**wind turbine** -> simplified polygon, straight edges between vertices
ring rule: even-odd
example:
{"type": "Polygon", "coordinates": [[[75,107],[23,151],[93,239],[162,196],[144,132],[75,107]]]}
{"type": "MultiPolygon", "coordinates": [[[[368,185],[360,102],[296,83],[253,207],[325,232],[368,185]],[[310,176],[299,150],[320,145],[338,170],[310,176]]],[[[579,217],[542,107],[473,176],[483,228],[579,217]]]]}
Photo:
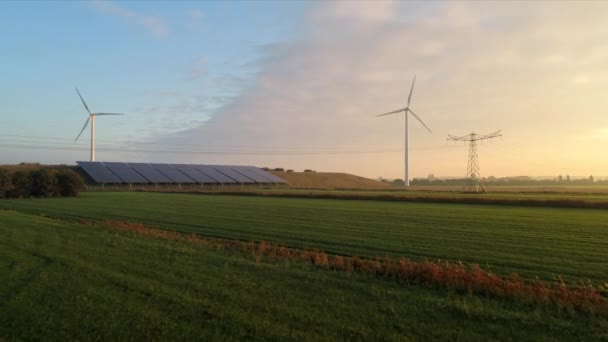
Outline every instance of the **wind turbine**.
{"type": "Polygon", "coordinates": [[[405,115],[405,173],[404,182],[406,187],[409,187],[409,152],[408,147],[409,143],[408,132],[408,114],[413,115],[431,134],[432,132],[426,124],[410,109],[410,105],[414,86],[416,78],[415,75],[412,84],[408,98],[406,107],[397,110],[382,114],[376,116],[377,117],[401,113],[402,111],[405,115]]]}
{"type": "Polygon", "coordinates": [[[90,157],[92,162],[95,161],[95,120],[96,116],[104,116],[125,115],[121,113],[92,113],[81,95],[77,88],[75,88],[83,104],[89,115],[82,129],[78,135],[74,142],[76,142],[79,138],[86,128],[90,120],[91,123],[91,146],[90,157]]]}

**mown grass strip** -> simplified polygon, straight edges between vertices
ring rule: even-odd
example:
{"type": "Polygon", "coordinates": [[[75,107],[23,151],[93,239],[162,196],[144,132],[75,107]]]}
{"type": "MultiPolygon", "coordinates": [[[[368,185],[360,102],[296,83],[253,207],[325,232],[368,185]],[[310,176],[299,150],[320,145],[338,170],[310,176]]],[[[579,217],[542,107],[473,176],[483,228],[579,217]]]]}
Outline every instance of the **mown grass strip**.
{"type": "Polygon", "coordinates": [[[330,199],[402,202],[438,203],[453,204],[494,205],[532,207],[567,208],[590,209],[608,209],[608,201],[604,199],[582,199],[578,196],[568,196],[568,198],[555,198],[555,196],[525,196],[520,197],[506,196],[495,196],[491,194],[435,194],[427,195],[418,193],[410,194],[368,192],[326,191],[304,191],[300,190],[292,191],[276,191],[272,190],[262,191],[251,190],[247,191],[235,191],[231,190],[223,191],[194,191],[164,190],[151,189],[147,190],[137,190],[143,192],[177,193],[196,194],[271,197],[298,198],[330,199]]]}

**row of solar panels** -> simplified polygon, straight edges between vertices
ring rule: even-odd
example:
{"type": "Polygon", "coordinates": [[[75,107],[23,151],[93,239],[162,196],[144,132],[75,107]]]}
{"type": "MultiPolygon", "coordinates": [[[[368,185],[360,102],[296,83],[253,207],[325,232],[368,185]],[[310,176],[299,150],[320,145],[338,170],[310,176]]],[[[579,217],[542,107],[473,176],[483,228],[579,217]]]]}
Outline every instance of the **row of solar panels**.
{"type": "Polygon", "coordinates": [[[135,184],[141,184],[152,183],[156,184],[189,183],[273,183],[285,183],[284,180],[259,168],[250,166],[195,165],[191,164],[165,164],[143,163],[97,162],[76,161],[78,165],[98,184],[118,184],[122,183],[135,184]]]}

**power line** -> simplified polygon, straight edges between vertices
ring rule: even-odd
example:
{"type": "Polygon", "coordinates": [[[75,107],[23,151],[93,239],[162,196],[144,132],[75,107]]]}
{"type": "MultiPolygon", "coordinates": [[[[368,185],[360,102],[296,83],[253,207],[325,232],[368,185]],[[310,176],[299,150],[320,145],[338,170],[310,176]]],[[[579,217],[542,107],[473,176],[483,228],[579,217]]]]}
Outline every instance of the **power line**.
{"type": "MultiPolygon", "coordinates": [[[[170,146],[183,146],[194,147],[217,148],[255,149],[291,149],[320,150],[324,150],[328,149],[333,150],[353,150],[353,147],[286,147],[280,148],[269,146],[220,145],[198,144],[170,143],[166,143],[142,141],[120,140],[110,140],[96,139],[96,141],[101,141],[111,143],[134,145],[147,145],[170,146]]],[[[74,144],[71,138],[37,136],[24,135],[6,134],[0,134],[0,136],[8,137],[25,138],[35,139],[64,140],[70,144],[74,144]]],[[[360,147],[355,150],[370,150],[387,149],[387,147],[360,147]]],[[[390,148],[395,149],[397,148],[390,147],[390,148]]]]}
{"type": "MultiPolygon", "coordinates": [[[[116,141],[106,140],[115,146],[100,147],[101,150],[135,153],[135,152],[156,153],[214,154],[257,155],[325,155],[348,154],[362,154],[393,153],[402,152],[402,148],[382,147],[351,148],[337,147],[298,147],[268,148],[245,146],[227,146],[192,144],[169,144],[145,142],[138,143],[126,141],[116,141]],[[196,147],[195,149],[171,148],[154,148],[154,146],[161,147],[196,147]],[[141,148],[136,146],[140,144],[153,146],[151,148],[141,148]],[[117,147],[116,144],[123,144],[117,147]]],[[[0,139],[0,147],[4,148],[79,151],[86,150],[88,145],[84,143],[76,143],[67,138],[9,134],[0,134],[0,137],[16,137],[21,139],[0,139]]],[[[452,147],[440,146],[420,146],[412,150],[440,150],[452,147]]]]}
{"type": "MultiPolygon", "coordinates": [[[[112,152],[133,153],[160,153],[183,154],[206,154],[229,155],[317,155],[368,154],[401,153],[402,149],[357,150],[325,151],[252,151],[240,150],[186,149],[152,149],[121,147],[100,147],[99,150],[112,152]]],[[[43,145],[39,143],[23,142],[14,143],[0,140],[0,148],[23,149],[53,151],[88,151],[88,147],[83,145],[77,146],[66,146],[66,143],[46,143],[43,145]]],[[[452,148],[455,146],[422,146],[411,150],[442,150],[448,148],[452,148]]]]}

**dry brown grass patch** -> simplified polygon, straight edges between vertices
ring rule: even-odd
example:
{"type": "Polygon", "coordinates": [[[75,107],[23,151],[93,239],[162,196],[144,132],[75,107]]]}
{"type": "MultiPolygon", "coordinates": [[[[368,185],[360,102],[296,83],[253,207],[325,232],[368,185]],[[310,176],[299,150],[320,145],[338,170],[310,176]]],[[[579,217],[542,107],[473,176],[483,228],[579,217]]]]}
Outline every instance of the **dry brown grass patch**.
{"type": "Polygon", "coordinates": [[[554,285],[540,280],[528,281],[514,273],[507,277],[501,276],[484,269],[477,264],[467,265],[445,261],[414,261],[407,259],[378,258],[374,259],[364,259],[354,256],[328,255],[325,251],[289,248],[283,245],[266,242],[242,241],[202,237],[193,233],[183,233],[148,227],[140,223],[107,221],[103,224],[108,228],[166,240],[181,241],[218,249],[236,251],[255,258],[258,262],[263,258],[286,260],[292,262],[301,262],[319,267],[348,272],[359,272],[396,280],[421,284],[433,287],[465,292],[473,294],[512,299],[539,304],[553,304],[571,311],[586,311],[599,314],[608,314],[608,299],[606,295],[607,286],[597,286],[590,283],[581,282],[571,285],[566,284],[560,277],[554,285]]]}

